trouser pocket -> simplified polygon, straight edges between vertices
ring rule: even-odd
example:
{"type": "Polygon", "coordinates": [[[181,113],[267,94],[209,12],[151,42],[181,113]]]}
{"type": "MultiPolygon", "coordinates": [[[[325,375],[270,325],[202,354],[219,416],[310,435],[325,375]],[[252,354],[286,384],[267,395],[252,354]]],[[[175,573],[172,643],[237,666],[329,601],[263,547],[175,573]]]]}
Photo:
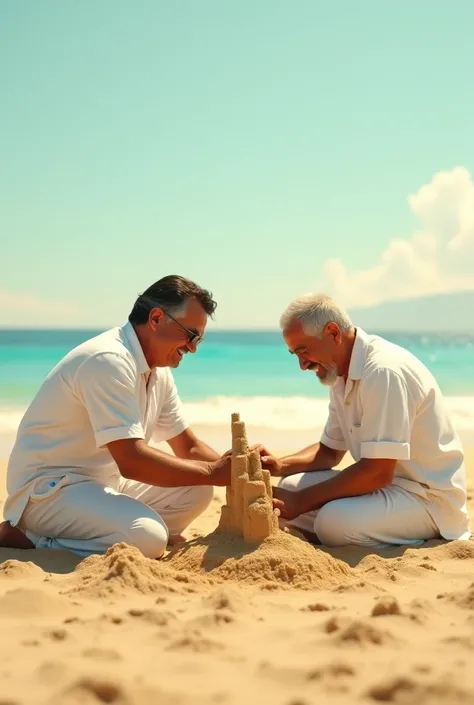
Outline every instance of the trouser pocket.
{"type": "Polygon", "coordinates": [[[36,502],[51,498],[53,496],[63,487],[68,483],[68,476],[58,476],[58,477],[39,479],[35,484],[30,494],[30,500],[36,502]]]}

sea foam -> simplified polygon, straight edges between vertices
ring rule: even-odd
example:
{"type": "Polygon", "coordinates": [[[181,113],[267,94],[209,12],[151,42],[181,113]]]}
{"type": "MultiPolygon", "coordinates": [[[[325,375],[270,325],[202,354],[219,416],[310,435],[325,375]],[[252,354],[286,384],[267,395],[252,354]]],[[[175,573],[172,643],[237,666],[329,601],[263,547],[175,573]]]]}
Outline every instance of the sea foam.
{"type": "MultiPolygon", "coordinates": [[[[185,415],[191,425],[228,426],[228,419],[237,408],[249,425],[276,430],[305,430],[320,429],[324,426],[328,412],[328,399],[302,397],[302,396],[285,397],[271,396],[215,396],[208,399],[184,402],[185,415]]],[[[474,397],[468,396],[445,397],[445,402],[457,431],[474,431],[474,397]]],[[[21,408],[0,407],[0,434],[15,434],[25,410],[21,408]]]]}

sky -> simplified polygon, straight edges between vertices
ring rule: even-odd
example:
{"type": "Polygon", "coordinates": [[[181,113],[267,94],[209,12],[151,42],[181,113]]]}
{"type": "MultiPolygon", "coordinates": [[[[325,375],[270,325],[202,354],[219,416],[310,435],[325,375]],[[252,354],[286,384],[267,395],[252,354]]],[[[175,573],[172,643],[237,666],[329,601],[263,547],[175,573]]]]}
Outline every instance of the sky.
{"type": "Polygon", "coordinates": [[[275,328],[282,310],[293,297],[309,291],[326,291],[348,308],[447,291],[474,289],[474,41],[474,3],[470,0],[416,0],[407,3],[384,0],[174,0],[80,0],[0,0],[0,155],[0,326],[101,327],[123,323],[137,295],[162,276],[177,272],[211,290],[218,303],[215,328],[275,328]]]}

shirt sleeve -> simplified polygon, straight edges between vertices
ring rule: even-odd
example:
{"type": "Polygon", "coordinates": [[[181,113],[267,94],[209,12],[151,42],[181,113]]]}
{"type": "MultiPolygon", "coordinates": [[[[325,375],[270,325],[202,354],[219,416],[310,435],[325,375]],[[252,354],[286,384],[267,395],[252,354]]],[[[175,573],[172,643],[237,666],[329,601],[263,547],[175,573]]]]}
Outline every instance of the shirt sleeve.
{"type": "Polygon", "coordinates": [[[327,421],[321,437],[320,442],[332,449],[336,450],[347,451],[347,445],[340,425],[335,406],[332,398],[330,398],[329,407],[329,412],[327,421]]]}
{"type": "Polygon", "coordinates": [[[153,435],[153,440],[156,442],[166,441],[182,433],[189,425],[186,421],[181,400],[179,396],[173,376],[168,368],[165,380],[166,388],[166,396],[160,412],[157,418],[153,435]]]}
{"type": "Polygon", "coordinates": [[[75,382],[75,392],[82,401],[86,409],[94,434],[97,447],[100,448],[113,441],[130,438],[144,439],[145,435],[140,416],[137,395],[137,387],[138,373],[132,361],[123,356],[113,353],[101,353],[86,360],[78,370],[75,382]]]}
{"type": "Polygon", "coordinates": [[[410,459],[410,445],[411,433],[417,405],[416,401],[409,392],[406,382],[401,376],[392,370],[384,368],[379,368],[362,381],[361,386],[362,415],[360,429],[360,440],[361,458],[406,460],[410,459]]]}

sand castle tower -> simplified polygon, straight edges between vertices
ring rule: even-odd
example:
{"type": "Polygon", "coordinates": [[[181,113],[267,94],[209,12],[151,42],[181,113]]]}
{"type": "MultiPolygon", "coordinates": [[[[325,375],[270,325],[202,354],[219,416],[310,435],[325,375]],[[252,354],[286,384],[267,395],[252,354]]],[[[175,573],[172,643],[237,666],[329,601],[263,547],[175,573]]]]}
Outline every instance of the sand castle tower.
{"type": "Polygon", "coordinates": [[[250,451],[246,435],[245,424],[240,421],[240,414],[232,414],[232,440],[231,485],[227,488],[226,503],[222,508],[218,531],[235,534],[242,537],[249,542],[258,542],[279,531],[278,520],[279,511],[273,509],[270,473],[262,468],[259,451],[250,451]]]}

